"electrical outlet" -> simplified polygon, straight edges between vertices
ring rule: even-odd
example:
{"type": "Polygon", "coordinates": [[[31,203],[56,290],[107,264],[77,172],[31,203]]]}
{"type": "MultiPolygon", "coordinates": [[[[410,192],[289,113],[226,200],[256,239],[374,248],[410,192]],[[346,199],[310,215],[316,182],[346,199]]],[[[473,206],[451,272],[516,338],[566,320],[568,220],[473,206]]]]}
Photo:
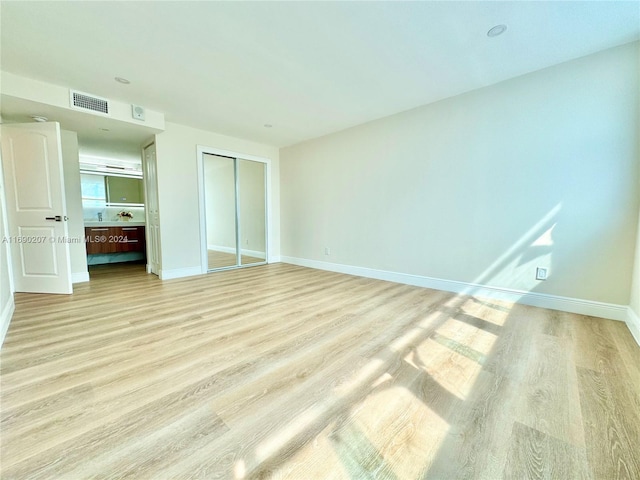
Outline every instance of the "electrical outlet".
{"type": "Polygon", "coordinates": [[[329,247],[325,247],[324,254],[326,255],[330,255],[330,249],[329,247]]]}
{"type": "Polygon", "coordinates": [[[536,269],[536,280],[546,280],[548,276],[548,268],[538,267],[536,269]]]}

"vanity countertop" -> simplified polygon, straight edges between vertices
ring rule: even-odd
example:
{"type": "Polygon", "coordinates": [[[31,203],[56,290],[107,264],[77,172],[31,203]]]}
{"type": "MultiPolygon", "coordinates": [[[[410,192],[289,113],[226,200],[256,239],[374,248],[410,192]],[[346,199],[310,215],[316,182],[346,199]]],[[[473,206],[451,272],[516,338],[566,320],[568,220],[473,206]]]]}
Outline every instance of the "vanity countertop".
{"type": "Polygon", "coordinates": [[[129,227],[141,226],[145,226],[145,222],[129,221],[85,221],[84,224],[85,227],[124,227],[131,226],[129,227]]]}

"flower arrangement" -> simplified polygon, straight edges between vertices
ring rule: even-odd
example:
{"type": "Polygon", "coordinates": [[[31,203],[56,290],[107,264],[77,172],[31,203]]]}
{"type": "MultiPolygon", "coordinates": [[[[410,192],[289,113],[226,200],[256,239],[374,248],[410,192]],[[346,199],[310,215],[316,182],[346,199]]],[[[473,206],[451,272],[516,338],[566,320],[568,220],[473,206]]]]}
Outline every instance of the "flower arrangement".
{"type": "Polygon", "coordinates": [[[124,219],[125,218],[129,219],[133,218],[133,213],[129,211],[122,211],[118,213],[118,215],[119,217],[124,219]]]}

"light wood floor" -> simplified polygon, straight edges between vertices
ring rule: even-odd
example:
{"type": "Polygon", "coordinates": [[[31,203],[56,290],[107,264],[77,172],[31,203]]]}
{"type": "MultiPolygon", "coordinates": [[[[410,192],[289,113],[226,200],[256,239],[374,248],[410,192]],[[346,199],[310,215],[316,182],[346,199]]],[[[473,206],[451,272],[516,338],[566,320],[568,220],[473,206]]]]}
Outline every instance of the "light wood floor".
{"type": "MultiPolygon", "coordinates": [[[[227,267],[236,265],[237,258],[235,254],[227,253],[214,250],[208,250],[208,269],[213,269],[227,267]]],[[[245,265],[265,262],[265,259],[255,257],[246,255],[241,255],[241,265],[245,265]]]]}
{"type": "Polygon", "coordinates": [[[93,268],[90,283],[78,285],[73,296],[16,294],[16,312],[1,352],[1,479],[172,478],[385,479],[640,479],[640,351],[623,323],[492,301],[281,264],[275,264],[162,282],[134,264],[93,268]]]}

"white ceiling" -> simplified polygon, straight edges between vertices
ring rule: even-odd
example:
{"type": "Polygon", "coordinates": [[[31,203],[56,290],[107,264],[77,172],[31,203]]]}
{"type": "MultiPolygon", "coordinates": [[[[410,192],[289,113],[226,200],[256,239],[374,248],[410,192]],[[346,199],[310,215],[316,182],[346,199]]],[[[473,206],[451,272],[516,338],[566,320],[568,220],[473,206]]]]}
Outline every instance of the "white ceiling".
{"type": "Polygon", "coordinates": [[[531,2],[185,2],[2,2],[1,7],[1,68],[6,71],[164,112],[165,120],[278,146],[293,144],[445,98],[640,38],[640,2],[607,2],[531,2]],[[497,23],[509,26],[504,35],[489,39],[485,32],[497,23]],[[114,82],[115,75],[131,80],[130,86],[114,82]]]}

